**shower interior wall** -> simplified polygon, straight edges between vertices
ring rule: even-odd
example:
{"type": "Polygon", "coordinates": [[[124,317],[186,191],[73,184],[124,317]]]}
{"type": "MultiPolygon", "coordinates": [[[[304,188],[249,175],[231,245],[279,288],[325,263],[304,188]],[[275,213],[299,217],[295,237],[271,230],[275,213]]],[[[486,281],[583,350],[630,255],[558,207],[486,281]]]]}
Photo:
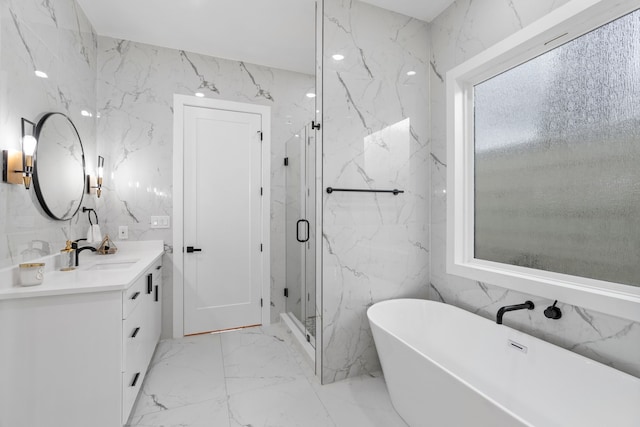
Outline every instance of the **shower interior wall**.
{"type": "Polygon", "coordinates": [[[380,366],[366,316],[366,309],[375,302],[393,298],[412,297],[427,298],[429,276],[429,240],[430,166],[428,73],[429,69],[429,27],[427,23],[358,1],[340,0],[324,0],[323,25],[323,164],[321,193],[323,197],[322,264],[322,382],[327,383],[380,370],[380,366]],[[403,194],[328,192],[322,190],[329,186],[339,188],[401,189],[403,194]],[[338,62],[331,57],[339,53],[345,58],[338,62]]]}

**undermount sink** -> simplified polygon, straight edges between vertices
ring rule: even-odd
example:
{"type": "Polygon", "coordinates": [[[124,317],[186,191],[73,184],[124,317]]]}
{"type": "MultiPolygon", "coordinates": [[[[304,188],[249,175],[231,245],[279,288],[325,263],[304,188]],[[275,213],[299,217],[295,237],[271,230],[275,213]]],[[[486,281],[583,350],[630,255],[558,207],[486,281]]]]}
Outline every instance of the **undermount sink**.
{"type": "Polygon", "coordinates": [[[92,266],[86,270],[120,270],[129,268],[135,264],[138,260],[133,260],[131,261],[126,261],[106,263],[99,263],[92,266]]]}

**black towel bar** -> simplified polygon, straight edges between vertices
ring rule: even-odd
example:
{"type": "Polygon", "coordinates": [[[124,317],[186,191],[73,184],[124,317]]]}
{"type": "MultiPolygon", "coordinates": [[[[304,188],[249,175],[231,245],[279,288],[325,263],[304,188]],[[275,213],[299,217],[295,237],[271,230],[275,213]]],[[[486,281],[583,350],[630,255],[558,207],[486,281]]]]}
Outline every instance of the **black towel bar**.
{"type": "Polygon", "coordinates": [[[405,191],[396,189],[391,190],[369,189],[347,189],[327,187],[326,192],[330,194],[333,192],[337,191],[346,192],[356,192],[379,193],[391,193],[395,195],[402,193],[405,191]]]}

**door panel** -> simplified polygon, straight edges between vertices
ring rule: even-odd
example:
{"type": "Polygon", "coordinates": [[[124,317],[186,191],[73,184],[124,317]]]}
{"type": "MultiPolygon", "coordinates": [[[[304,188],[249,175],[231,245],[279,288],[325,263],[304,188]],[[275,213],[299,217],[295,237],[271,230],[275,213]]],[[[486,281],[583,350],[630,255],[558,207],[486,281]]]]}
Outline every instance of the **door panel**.
{"type": "Polygon", "coordinates": [[[293,314],[300,322],[304,318],[302,310],[302,295],[301,291],[304,278],[304,245],[299,242],[298,238],[304,238],[305,230],[299,222],[304,217],[304,213],[302,204],[304,188],[303,175],[303,145],[304,135],[301,133],[287,141],[285,147],[288,162],[285,175],[286,185],[286,284],[288,291],[288,296],[286,300],[286,311],[293,314]]]}
{"type": "Polygon", "coordinates": [[[259,324],[261,320],[260,238],[261,234],[261,164],[262,149],[260,140],[261,116],[256,114],[197,107],[184,107],[184,244],[202,250],[194,253],[184,253],[184,316],[185,334],[189,334],[259,324]]]}

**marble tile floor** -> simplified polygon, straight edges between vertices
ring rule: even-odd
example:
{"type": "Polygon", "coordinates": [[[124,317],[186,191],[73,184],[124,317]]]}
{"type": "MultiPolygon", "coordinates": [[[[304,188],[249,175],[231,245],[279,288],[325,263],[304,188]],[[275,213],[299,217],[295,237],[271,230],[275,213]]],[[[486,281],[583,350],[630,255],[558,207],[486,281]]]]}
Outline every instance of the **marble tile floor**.
{"type": "Polygon", "coordinates": [[[382,374],[353,378],[323,386],[315,376],[309,363],[298,349],[289,330],[279,323],[266,327],[258,327],[217,334],[212,334],[162,341],[158,346],[127,426],[182,427],[367,427],[407,427],[391,404],[382,374]]]}

